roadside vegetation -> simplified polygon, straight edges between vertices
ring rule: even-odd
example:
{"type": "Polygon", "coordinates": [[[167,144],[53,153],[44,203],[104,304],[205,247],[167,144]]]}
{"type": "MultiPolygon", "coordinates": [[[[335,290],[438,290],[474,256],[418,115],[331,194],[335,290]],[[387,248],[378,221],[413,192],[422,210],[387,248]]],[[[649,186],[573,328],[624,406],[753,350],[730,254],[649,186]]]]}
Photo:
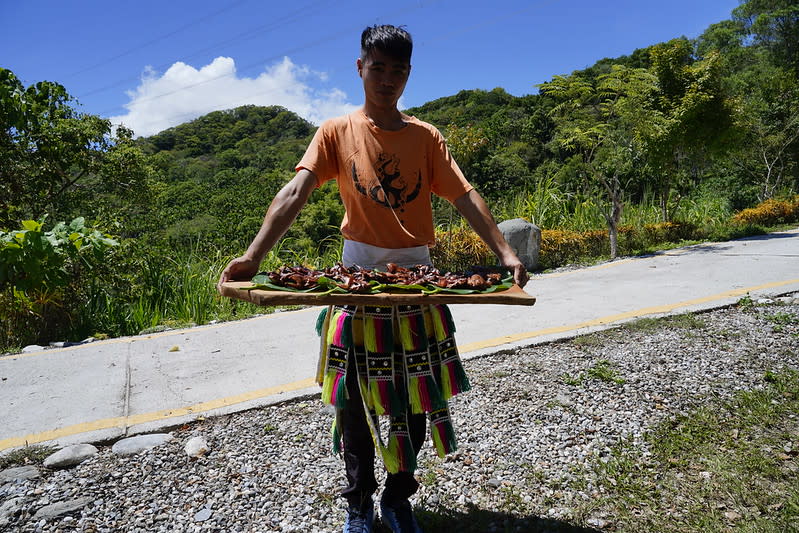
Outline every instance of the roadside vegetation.
{"type": "MultiPolygon", "coordinates": [[[[555,76],[535,93],[517,98],[500,89],[463,91],[406,111],[441,128],[462,170],[488,200],[497,219],[525,218],[542,228],[541,269],[600,261],[704,241],[727,240],[784,228],[799,221],[799,24],[799,7],[783,0],[747,0],[695,40],[677,39],[632,51],[630,55],[603,59],[585,70],[555,76]]],[[[16,351],[28,344],[123,335],[250,316],[265,310],[218,297],[213,286],[224,263],[244,250],[258,228],[270,199],[289,178],[316,127],[284,108],[247,106],[213,113],[144,139],[123,128],[114,130],[107,119],[82,113],[63,85],[46,80],[26,87],[9,69],[0,71],[0,353],[16,351]]],[[[315,192],[293,227],[262,265],[269,270],[287,262],[326,267],[338,260],[341,243],[337,228],[343,214],[333,183],[315,192]]],[[[460,270],[476,264],[493,264],[494,259],[447,202],[436,201],[437,244],[433,259],[441,269],[460,270]]]]}
{"type": "Polygon", "coordinates": [[[768,372],[764,377],[767,386],[758,390],[740,392],[731,400],[724,402],[712,401],[658,427],[647,435],[646,444],[651,453],[644,453],[636,446],[623,444],[616,447],[608,461],[594,464],[602,496],[590,504],[592,513],[599,510],[614,518],[618,529],[623,531],[662,532],[792,531],[799,526],[799,473],[795,469],[796,444],[799,433],[795,414],[799,411],[799,374],[795,369],[776,373],[768,372]]]}

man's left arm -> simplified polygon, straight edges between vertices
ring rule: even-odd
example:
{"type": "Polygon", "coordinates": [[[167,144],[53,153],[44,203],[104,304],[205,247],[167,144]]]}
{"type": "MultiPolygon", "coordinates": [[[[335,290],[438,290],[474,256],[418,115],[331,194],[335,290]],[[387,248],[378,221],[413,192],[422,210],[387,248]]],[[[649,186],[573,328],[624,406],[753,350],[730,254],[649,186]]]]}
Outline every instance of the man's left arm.
{"type": "Polygon", "coordinates": [[[501,265],[513,271],[514,282],[523,288],[529,279],[526,269],[516,254],[503,237],[487,205],[481,196],[476,190],[473,189],[454,200],[454,205],[474,230],[496,255],[501,265]]]}

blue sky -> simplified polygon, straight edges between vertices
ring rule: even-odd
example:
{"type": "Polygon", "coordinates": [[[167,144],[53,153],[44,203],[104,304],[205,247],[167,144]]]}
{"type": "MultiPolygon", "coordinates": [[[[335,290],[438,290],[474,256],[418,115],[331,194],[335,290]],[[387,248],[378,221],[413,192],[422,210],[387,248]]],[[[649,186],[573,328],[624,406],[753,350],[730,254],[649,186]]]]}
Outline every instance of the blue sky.
{"type": "Polygon", "coordinates": [[[31,0],[0,0],[0,66],[11,69],[26,85],[44,80],[60,82],[78,101],[82,111],[103,116],[133,128],[137,135],[148,135],[212,111],[246,104],[283,105],[316,123],[360,106],[363,92],[355,68],[361,30],[367,25],[387,23],[407,26],[415,41],[413,70],[401,104],[409,108],[466,89],[503,88],[515,95],[535,93],[535,85],[593,64],[598,59],[628,54],[636,49],[681,36],[697,37],[711,24],[729,18],[738,0],[493,0],[398,0],[391,2],[300,0],[294,2],[182,0],[140,0],[134,2],[31,0]]]}

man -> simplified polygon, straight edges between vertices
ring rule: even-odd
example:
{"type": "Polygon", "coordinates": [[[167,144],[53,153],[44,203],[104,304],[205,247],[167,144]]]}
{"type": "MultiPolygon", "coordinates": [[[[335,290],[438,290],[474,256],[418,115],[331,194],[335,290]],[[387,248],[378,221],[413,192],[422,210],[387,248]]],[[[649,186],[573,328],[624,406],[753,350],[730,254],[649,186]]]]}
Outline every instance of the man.
{"type": "MultiPolygon", "coordinates": [[[[430,193],[437,194],[452,202],[523,288],[528,278],[524,266],[502,236],[483,199],[467,181],[448,152],[442,135],[432,126],[400,112],[397,106],[411,72],[412,39],[405,29],[386,25],[366,28],[361,37],[361,54],[355,63],[364,88],[364,107],[351,114],[324,122],[296,168],[297,174],[273,199],[260,230],[244,255],[229,262],[219,281],[252,279],[266,254],[285,233],[314,189],[335,178],[346,212],[341,228],[344,239],[343,264],[385,269],[388,262],[407,267],[430,263],[429,247],[435,244],[430,193]]],[[[374,513],[372,497],[377,488],[373,466],[376,446],[389,473],[380,503],[382,520],[396,533],[420,533],[408,499],[419,487],[413,475],[428,416],[437,450],[442,454],[454,450],[454,435],[449,421],[446,399],[469,388],[456,352],[448,310],[443,306],[356,309],[344,306],[328,310],[320,322],[324,350],[321,365],[324,400],[336,406],[335,434],[342,439],[348,486],[342,493],[349,503],[344,532],[371,532],[374,513]],[[376,420],[378,413],[391,416],[391,430],[385,446],[376,420]],[[384,332],[382,340],[375,341],[376,330],[384,332]]]]}

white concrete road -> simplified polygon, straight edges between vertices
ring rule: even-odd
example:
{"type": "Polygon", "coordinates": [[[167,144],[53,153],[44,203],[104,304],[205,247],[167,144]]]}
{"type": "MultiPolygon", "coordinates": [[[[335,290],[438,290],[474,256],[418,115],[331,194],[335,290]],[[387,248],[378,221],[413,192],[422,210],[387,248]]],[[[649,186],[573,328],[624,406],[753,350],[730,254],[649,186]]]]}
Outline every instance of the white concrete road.
{"type": "MultiPolygon", "coordinates": [[[[73,347],[0,357],[0,451],[36,443],[95,442],[181,424],[194,419],[279,402],[296,396],[319,393],[313,382],[319,343],[313,330],[319,307],[240,321],[150,335],[109,340],[73,347]]],[[[452,305],[461,353],[466,358],[517,346],[528,345],[580,334],[644,316],[663,315],[712,308],[734,303],[747,294],[758,297],[799,291],[799,229],[736,241],[692,246],[647,257],[627,259],[583,269],[533,276],[526,290],[538,298],[536,306],[452,305]]]]}

